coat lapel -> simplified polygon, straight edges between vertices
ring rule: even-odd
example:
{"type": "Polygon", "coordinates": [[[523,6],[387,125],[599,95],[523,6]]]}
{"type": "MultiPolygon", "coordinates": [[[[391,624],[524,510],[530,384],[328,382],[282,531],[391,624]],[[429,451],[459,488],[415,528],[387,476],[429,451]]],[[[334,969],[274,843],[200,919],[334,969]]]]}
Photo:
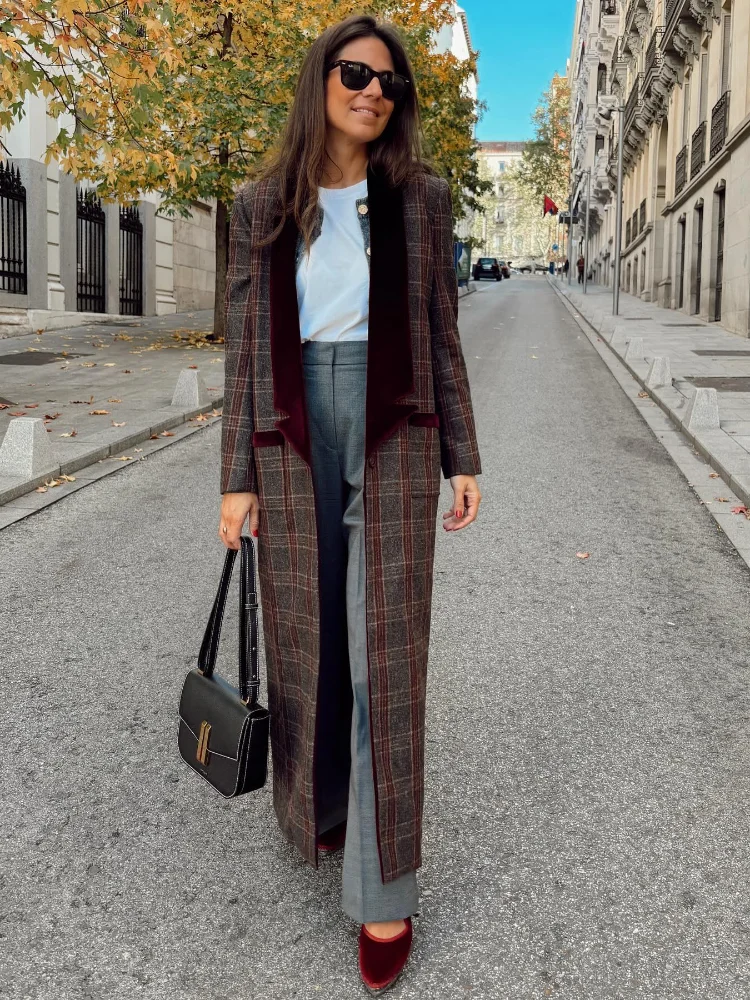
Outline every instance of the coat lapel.
{"type": "MultiPolygon", "coordinates": [[[[389,187],[383,179],[368,170],[368,211],[370,222],[370,273],[366,415],[366,454],[370,455],[418,406],[398,401],[414,392],[412,349],[408,299],[408,265],[404,223],[402,190],[389,187]]],[[[310,465],[310,443],[304,392],[298,305],[296,290],[295,259],[298,229],[291,215],[271,249],[270,282],[270,334],[274,408],[287,415],[276,421],[276,426],[299,455],[310,465]]]]}

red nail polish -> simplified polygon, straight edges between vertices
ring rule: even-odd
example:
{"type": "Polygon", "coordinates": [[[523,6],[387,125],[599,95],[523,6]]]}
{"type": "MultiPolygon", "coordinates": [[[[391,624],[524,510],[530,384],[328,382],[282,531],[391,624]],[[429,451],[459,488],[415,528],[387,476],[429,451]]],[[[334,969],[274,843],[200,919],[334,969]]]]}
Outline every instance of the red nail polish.
{"type": "Polygon", "coordinates": [[[258,530],[253,530],[252,533],[253,536],[257,538],[258,536],[258,530]]]}

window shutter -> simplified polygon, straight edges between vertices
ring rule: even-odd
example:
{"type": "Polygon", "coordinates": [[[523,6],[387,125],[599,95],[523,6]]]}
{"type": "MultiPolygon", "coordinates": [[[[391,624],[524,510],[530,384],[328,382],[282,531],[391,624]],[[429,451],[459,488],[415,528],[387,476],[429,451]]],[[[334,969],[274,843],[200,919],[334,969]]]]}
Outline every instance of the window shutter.
{"type": "Polygon", "coordinates": [[[730,81],[731,37],[731,15],[725,15],[723,21],[722,58],[721,83],[721,94],[725,93],[729,89],[730,81]]]}

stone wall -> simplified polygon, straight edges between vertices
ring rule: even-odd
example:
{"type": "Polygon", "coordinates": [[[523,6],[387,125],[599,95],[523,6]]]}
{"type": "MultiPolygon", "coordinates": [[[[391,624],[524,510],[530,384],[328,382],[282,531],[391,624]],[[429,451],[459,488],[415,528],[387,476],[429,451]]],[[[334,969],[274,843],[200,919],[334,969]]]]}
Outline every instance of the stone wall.
{"type": "Polygon", "coordinates": [[[205,203],[194,203],[191,218],[187,219],[176,217],[174,221],[173,251],[174,257],[174,296],[177,303],[177,311],[182,312],[213,308],[215,279],[215,240],[213,207],[205,203]]]}

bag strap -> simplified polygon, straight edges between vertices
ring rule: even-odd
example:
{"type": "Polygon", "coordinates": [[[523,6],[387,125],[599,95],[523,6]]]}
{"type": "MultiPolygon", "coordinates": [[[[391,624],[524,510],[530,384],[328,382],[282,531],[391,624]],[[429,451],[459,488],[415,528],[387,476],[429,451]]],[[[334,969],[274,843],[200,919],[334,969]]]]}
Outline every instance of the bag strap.
{"type": "MultiPolygon", "coordinates": [[[[259,695],[258,634],[257,598],[253,540],[248,536],[242,536],[240,553],[239,662],[239,695],[251,708],[257,704],[259,695]]],[[[219,586],[202,642],[198,659],[198,669],[207,677],[211,677],[214,672],[227,596],[237,550],[227,549],[219,586]]]]}

